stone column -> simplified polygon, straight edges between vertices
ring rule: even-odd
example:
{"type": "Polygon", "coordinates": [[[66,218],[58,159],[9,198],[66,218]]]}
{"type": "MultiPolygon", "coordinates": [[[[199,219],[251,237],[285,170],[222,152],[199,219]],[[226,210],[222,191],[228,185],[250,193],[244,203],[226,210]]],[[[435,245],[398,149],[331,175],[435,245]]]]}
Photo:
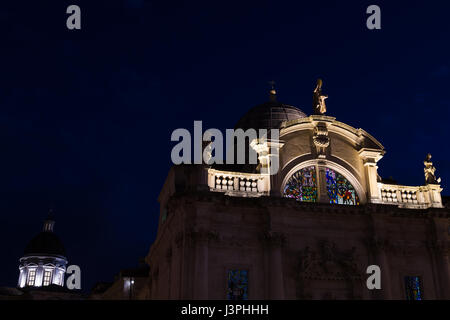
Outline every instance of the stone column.
{"type": "Polygon", "coordinates": [[[180,300],[183,299],[182,290],[182,284],[184,279],[183,276],[184,265],[183,263],[185,259],[183,255],[184,253],[184,236],[183,232],[178,232],[174,238],[173,255],[172,259],[175,261],[172,261],[172,273],[171,278],[172,282],[171,299],[176,299],[180,300]]]}
{"type": "Polygon", "coordinates": [[[382,150],[368,149],[364,148],[359,151],[360,158],[363,160],[365,171],[366,185],[368,192],[368,202],[374,203],[378,203],[382,202],[380,191],[379,192],[377,177],[378,177],[377,170],[377,163],[383,156],[385,152],[382,150]]]}
{"type": "Polygon", "coordinates": [[[269,134],[262,137],[262,132],[259,132],[260,138],[253,140],[250,144],[251,148],[255,150],[258,156],[260,167],[259,173],[266,178],[263,181],[259,180],[258,183],[258,192],[270,192],[271,195],[279,195],[279,190],[274,190],[276,174],[280,168],[279,150],[283,147],[284,143],[279,140],[279,131],[271,129],[269,134]],[[259,183],[259,181],[263,182],[263,184],[259,183]]]}
{"type": "Polygon", "coordinates": [[[319,163],[317,170],[318,177],[317,177],[319,189],[318,192],[318,201],[321,203],[329,203],[330,201],[329,197],[328,196],[326,182],[326,174],[325,172],[326,168],[324,164],[319,163]]]}
{"type": "Polygon", "coordinates": [[[217,233],[211,231],[199,230],[191,233],[191,235],[193,242],[195,255],[194,268],[194,279],[193,298],[197,300],[205,300],[209,298],[208,291],[208,280],[209,276],[208,269],[208,260],[209,242],[218,238],[217,233]]]}
{"type": "Polygon", "coordinates": [[[370,201],[370,202],[374,203],[381,202],[381,196],[380,191],[378,187],[377,174],[377,168],[376,164],[374,160],[370,161],[367,161],[364,163],[365,171],[367,182],[368,193],[370,201]]]}
{"type": "Polygon", "coordinates": [[[55,277],[55,275],[58,269],[57,266],[56,267],[52,269],[50,276],[50,285],[53,284],[53,281],[55,277]]]}
{"type": "Polygon", "coordinates": [[[35,281],[35,286],[42,286],[43,284],[44,268],[42,262],[40,262],[39,265],[36,270],[35,281]]]}
{"type": "Polygon", "coordinates": [[[26,285],[27,275],[27,267],[24,267],[20,269],[20,272],[17,286],[20,287],[22,287],[26,285]],[[24,279],[25,277],[25,281],[24,279]]]}
{"type": "Polygon", "coordinates": [[[152,276],[153,282],[153,297],[157,298],[161,296],[160,292],[158,287],[159,287],[160,280],[159,277],[159,266],[157,266],[153,273],[153,278],[152,276]]]}
{"type": "Polygon", "coordinates": [[[193,298],[199,300],[204,300],[208,298],[208,242],[206,237],[203,232],[199,231],[192,234],[194,238],[195,253],[194,284],[194,294],[193,298]]]}
{"type": "Polygon", "coordinates": [[[450,261],[449,263],[450,255],[450,242],[446,241],[438,241],[435,246],[436,250],[436,255],[439,268],[438,267],[441,289],[441,295],[440,299],[450,299],[450,261]]]}
{"type": "Polygon", "coordinates": [[[267,248],[268,253],[269,265],[269,293],[268,298],[274,300],[283,300],[285,296],[284,293],[284,282],[283,271],[282,252],[282,248],[286,241],[286,236],[282,233],[269,231],[264,234],[265,244],[267,248]]]}
{"type": "Polygon", "coordinates": [[[443,208],[442,200],[441,196],[441,192],[443,189],[437,184],[427,184],[426,187],[428,188],[429,192],[430,206],[438,208],[443,208]]]}
{"type": "Polygon", "coordinates": [[[173,265],[172,261],[173,257],[172,247],[169,247],[166,251],[166,258],[168,273],[167,293],[167,299],[171,299],[172,297],[172,279],[175,273],[174,271],[173,273],[173,265]]]}

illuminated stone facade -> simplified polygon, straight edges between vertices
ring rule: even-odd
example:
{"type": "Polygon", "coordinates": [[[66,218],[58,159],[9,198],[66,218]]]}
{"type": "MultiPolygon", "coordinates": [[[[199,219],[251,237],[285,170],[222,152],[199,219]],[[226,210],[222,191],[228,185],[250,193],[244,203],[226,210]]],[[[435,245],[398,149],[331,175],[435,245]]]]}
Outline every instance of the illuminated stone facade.
{"type": "MultiPolygon", "coordinates": [[[[450,274],[449,259],[450,241],[449,226],[450,210],[442,205],[441,188],[437,178],[419,186],[406,186],[384,183],[377,172],[378,161],[385,155],[384,147],[376,139],[362,129],[356,129],[323,114],[307,116],[299,110],[297,118],[292,119],[292,107],[283,105],[271,96],[271,102],[257,107],[261,114],[282,114],[284,108],[289,117],[284,120],[281,116],[275,127],[273,119],[262,119],[273,127],[280,128],[280,140],[268,142],[278,144],[280,169],[276,175],[264,175],[256,171],[229,169],[225,166],[181,165],[172,167],[159,196],[160,214],[158,233],[147,257],[151,269],[148,285],[141,294],[141,298],[154,299],[405,299],[450,299],[450,274]],[[381,290],[368,290],[366,269],[370,265],[378,265],[381,269],[381,290]]],[[[252,123],[251,118],[239,122],[252,123]]],[[[248,114],[255,115],[253,108],[248,114]]]]}

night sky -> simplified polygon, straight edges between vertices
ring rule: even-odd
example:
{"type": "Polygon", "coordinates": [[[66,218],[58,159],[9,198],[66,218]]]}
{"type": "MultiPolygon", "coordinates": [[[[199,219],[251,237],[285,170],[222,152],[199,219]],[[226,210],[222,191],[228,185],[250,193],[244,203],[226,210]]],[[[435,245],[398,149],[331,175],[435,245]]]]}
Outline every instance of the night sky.
{"type": "Polygon", "coordinates": [[[98,281],[111,281],[120,269],[136,266],[139,259],[147,254],[156,233],[159,212],[157,198],[171,164],[170,152],[175,143],[170,141],[171,132],[178,127],[193,130],[193,120],[202,120],[204,128],[230,129],[249,108],[267,100],[270,80],[276,81],[278,100],[295,106],[310,114],[312,94],[317,77],[323,78],[329,115],[352,126],[365,129],[385,146],[387,153],[379,163],[379,174],[385,178],[391,176],[401,184],[420,185],[424,183],[423,163],[426,153],[432,153],[438,176],[442,177],[443,194],[450,194],[450,152],[448,146],[450,107],[449,86],[450,82],[449,3],[442,1],[312,1],[300,1],[149,1],[145,0],[41,1],[2,1],[0,8],[0,195],[0,245],[1,251],[0,286],[16,286],[18,276],[18,262],[28,241],[40,230],[49,208],[54,208],[56,220],[55,230],[65,245],[69,263],[80,265],[82,272],[82,288],[89,290],[98,281]],[[366,9],[371,3],[381,6],[382,30],[366,29],[366,9]],[[81,6],[81,30],[68,30],[66,9],[71,3],[81,6]]]}

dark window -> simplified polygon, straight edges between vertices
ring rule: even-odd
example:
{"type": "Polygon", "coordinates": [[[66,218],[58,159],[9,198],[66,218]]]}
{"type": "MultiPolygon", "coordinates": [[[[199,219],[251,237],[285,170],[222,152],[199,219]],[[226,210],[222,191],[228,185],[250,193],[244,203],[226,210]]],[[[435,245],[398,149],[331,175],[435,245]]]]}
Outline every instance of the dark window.
{"type": "Polygon", "coordinates": [[[407,276],[405,277],[405,281],[406,299],[409,300],[423,300],[423,290],[421,277],[417,276],[407,276]]]}
{"type": "Polygon", "coordinates": [[[228,270],[227,279],[227,300],[248,300],[248,270],[233,269],[235,270],[228,270]]]}
{"type": "Polygon", "coordinates": [[[161,218],[162,223],[164,223],[167,218],[167,208],[164,208],[161,214],[162,215],[161,218]]]}

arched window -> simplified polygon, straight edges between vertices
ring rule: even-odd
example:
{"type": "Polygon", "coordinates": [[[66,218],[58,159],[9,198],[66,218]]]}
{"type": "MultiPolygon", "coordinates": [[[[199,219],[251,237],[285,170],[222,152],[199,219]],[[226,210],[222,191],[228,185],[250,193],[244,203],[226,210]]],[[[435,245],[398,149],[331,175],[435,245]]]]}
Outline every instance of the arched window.
{"type": "MultiPolygon", "coordinates": [[[[295,172],[289,179],[284,188],[284,197],[297,199],[297,201],[310,202],[317,202],[319,185],[315,166],[309,166],[295,172]]],[[[330,168],[325,168],[324,172],[325,176],[322,181],[326,181],[326,189],[329,203],[352,205],[359,205],[360,203],[359,198],[355,189],[353,186],[344,176],[330,168]]]]}
{"type": "Polygon", "coordinates": [[[315,166],[311,166],[301,169],[296,172],[291,176],[286,184],[284,191],[284,196],[289,198],[293,198],[299,201],[312,202],[317,202],[317,183],[315,166]]]}
{"type": "Polygon", "coordinates": [[[326,179],[327,193],[331,203],[353,205],[359,205],[359,199],[357,194],[352,184],[343,176],[330,168],[326,168],[326,179]]]}

